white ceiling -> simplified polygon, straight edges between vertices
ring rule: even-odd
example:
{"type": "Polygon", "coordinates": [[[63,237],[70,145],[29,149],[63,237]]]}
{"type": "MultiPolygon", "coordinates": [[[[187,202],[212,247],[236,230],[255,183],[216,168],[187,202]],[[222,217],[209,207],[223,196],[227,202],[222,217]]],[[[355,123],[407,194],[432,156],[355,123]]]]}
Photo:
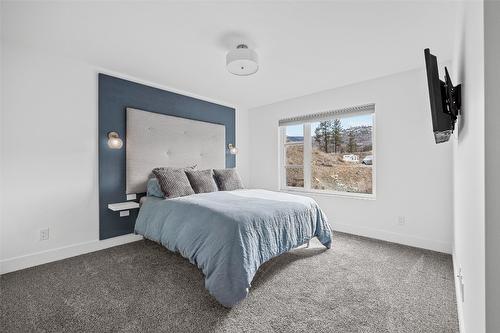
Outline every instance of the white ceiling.
{"type": "Polygon", "coordinates": [[[423,49],[427,47],[443,61],[451,58],[455,21],[456,4],[452,2],[398,2],[390,1],[312,2],[177,2],[48,2],[4,2],[2,13],[2,34],[6,41],[79,59],[106,69],[189,92],[238,107],[250,108],[423,66],[423,49]],[[260,71],[251,77],[239,77],[229,74],[225,67],[225,55],[229,47],[244,41],[256,49],[260,58],[260,71]]]}

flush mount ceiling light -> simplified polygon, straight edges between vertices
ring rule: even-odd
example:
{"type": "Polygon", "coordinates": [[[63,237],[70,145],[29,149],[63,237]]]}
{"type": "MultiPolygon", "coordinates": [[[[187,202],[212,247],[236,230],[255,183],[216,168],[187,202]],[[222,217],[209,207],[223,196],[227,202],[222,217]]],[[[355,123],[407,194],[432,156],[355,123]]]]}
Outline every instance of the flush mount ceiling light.
{"type": "Polygon", "coordinates": [[[247,76],[256,73],[259,67],[258,64],[258,58],[257,53],[253,50],[248,48],[248,46],[244,44],[240,44],[235,49],[228,52],[226,58],[226,64],[229,71],[233,74],[240,76],[247,76]]]}

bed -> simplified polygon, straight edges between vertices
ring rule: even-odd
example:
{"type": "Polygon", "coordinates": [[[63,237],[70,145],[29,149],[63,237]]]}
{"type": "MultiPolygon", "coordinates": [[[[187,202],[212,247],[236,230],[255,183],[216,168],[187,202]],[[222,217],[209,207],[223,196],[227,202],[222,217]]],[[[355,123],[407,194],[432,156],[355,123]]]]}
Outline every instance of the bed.
{"type": "MultiPolygon", "coordinates": [[[[196,194],[170,199],[147,196],[140,209],[135,226],[136,233],[161,244],[171,251],[177,252],[201,269],[205,276],[205,287],[223,306],[232,307],[247,296],[253,278],[260,265],[272,258],[306,243],[314,236],[328,249],[331,245],[331,231],[324,214],[313,199],[301,196],[263,190],[221,191],[196,194]]],[[[226,167],[226,133],[223,125],[169,116],[127,107],[126,174],[126,194],[146,193],[152,169],[158,166],[179,167],[196,166],[200,169],[222,169],[226,167]]]]}
{"type": "Polygon", "coordinates": [[[326,248],[330,248],[332,240],[330,227],[325,216],[315,201],[307,197],[278,192],[254,189],[238,190],[196,194],[172,199],[149,197],[143,202],[135,226],[136,233],[161,244],[171,251],[177,252],[201,269],[205,277],[205,287],[216,300],[225,307],[232,307],[247,296],[252,280],[260,265],[274,257],[306,243],[315,236],[326,248]]]}

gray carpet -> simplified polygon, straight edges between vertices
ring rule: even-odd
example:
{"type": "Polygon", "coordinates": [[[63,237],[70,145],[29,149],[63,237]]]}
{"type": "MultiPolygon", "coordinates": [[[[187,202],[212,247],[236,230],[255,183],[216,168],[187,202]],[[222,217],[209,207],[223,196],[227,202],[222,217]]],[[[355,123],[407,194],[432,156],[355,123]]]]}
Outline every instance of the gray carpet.
{"type": "Polygon", "coordinates": [[[188,261],[152,242],[141,241],[16,272],[1,276],[1,332],[342,332],[458,332],[451,256],[345,234],[336,233],[332,249],[327,251],[318,243],[313,243],[311,248],[296,250],[273,259],[262,267],[255,278],[249,297],[233,309],[224,309],[205,291],[202,273],[188,261]]]}

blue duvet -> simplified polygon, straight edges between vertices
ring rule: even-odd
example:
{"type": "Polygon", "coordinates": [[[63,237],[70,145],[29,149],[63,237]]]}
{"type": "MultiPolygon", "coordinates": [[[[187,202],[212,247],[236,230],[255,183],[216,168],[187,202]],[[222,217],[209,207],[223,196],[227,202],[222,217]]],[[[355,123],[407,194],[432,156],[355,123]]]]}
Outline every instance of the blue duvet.
{"type": "Polygon", "coordinates": [[[325,216],[315,201],[307,197],[263,190],[236,190],[197,194],[179,198],[165,200],[160,198],[148,197],[141,208],[135,226],[135,232],[149,239],[160,243],[168,249],[179,253],[201,269],[205,276],[205,288],[223,305],[230,308],[246,297],[253,278],[259,266],[270,259],[305,243],[314,236],[325,246],[330,249],[332,239],[330,227],[325,216]]]}

